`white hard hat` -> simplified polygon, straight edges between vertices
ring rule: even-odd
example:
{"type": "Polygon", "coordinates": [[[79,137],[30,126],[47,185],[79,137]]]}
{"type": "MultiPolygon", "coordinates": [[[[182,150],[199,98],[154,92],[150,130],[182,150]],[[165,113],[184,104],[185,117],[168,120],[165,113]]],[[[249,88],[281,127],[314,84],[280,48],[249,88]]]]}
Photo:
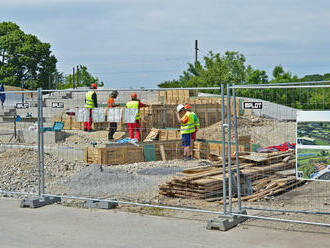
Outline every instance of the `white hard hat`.
{"type": "Polygon", "coordinates": [[[183,108],[184,110],[184,105],[180,104],[177,106],[177,110],[178,114],[183,108]]]}

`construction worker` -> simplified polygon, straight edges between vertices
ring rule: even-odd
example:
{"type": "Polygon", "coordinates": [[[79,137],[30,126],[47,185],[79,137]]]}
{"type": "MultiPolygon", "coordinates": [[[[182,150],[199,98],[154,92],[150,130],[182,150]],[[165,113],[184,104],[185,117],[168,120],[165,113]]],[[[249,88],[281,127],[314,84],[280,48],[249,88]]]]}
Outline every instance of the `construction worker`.
{"type": "Polygon", "coordinates": [[[182,145],[184,149],[183,160],[191,160],[192,158],[191,147],[191,134],[195,132],[195,122],[193,114],[185,109],[184,105],[180,104],[177,107],[177,120],[179,121],[180,125],[182,140],[182,145]]]}
{"type": "MultiPolygon", "coordinates": [[[[108,109],[110,108],[117,107],[121,106],[119,104],[115,104],[115,99],[116,99],[118,95],[118,91],[117,90],[113,90],[115,91],[112,91],[109,98],[107,102],[106,113],[108,113],[108,109]]],[[[110,122],[109,124],[109,128],[108,139],[109,141],[113,140],[113,136],[114,134],[117,130],[117,123],[115,122],[110,122]]]]}
{"type": "Polygon", "coordinates": [[[193,112],[192,113],[190,104],[186,103],[185,104],[185,109],[193,114],[195,123],[195,131],[196,132],[192,133],[191,137],[192,141],[195,141],[196,140],[196,136],[197,132],[200,128],[200,124],[198,116],[193,112]]]}
{"type": "Polygon", "coordinates": [[[148,105],[141,103],[140,100],[137,99],[137,95],[136,93],[132,93],[131,96],[131,101],[127,102],[126,107],[126,108],[137,109],[138,109],[138,111],[136,115],[136,119],[135,123],[128,123],[129,135],[129,137],[133,139],[136,138],[138,141],[139,142],[141,141],[140,132],[140,113],[139,109],[143,107],[147,107],[148,105]],[[135,132],[135,136],[134,138],[134,134],[135,132]]]}
{"type": "Polygon", "coordinates": [[[98,107],[97,102],[97,96],[95,92],[95,89],[97,89],[97,85],[94,83],[93,82],[90,86],[90,88],[91,90],[86,93],[85,98],[85,108],[89,109],[89,120],[88,122],[84,122],[84,131],[89,131],[89,133],[92,129],[91,130],[92,120],[92,109],[98,107]]]}

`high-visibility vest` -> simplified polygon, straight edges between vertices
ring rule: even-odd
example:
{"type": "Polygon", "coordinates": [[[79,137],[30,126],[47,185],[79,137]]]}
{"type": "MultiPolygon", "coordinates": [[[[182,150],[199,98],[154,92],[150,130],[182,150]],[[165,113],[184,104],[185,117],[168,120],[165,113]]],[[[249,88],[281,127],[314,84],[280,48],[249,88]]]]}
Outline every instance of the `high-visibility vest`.
{"type": "Polygon", "coordinates": [[[85,96],[85,108],[95,108],[95,106],[92,96],[95,92],[96,91],[88,91],[85,96]]]}
{"type": "Polygon", "coordinates": [[[132,100],[132,101],[127,102],[126,107],[127,108],[138,109],[138,111],[136,115],[136,120],[139,120],[140,118],[139,105],[139,101],[132,100]]]}
{"type": "Polygon", "coordinates": [[[181,134],[187,134],[194,133],[195,131],[195,122],[193,114],[191,112],[187,111],[185,115],[188,115],[188,122],[186,124],[182,123],[181,124],[181,134]]]}
{"type": "Polygon", "coordinates": [[[193,114],[195,123],[195,128],[196,130],[200,129],[200,124],[198,116],[193,112],[190,112],[193,114]]]}

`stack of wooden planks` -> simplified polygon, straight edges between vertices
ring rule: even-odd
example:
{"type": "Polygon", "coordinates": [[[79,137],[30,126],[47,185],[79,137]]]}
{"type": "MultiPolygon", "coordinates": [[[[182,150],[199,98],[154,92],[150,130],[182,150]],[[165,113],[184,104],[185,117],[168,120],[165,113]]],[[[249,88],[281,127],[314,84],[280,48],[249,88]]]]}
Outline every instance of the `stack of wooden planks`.
{"type": "MultiPolygon", "coordinates": [[[[246,187],[248,183],[251,188],[249,195],[244,195],[243,189],[242,200],[251,201],[255,201],[265,197],[281,193],[299,185],[303,183],[295,179],[294,171],[295,165],[295,158],[294,151],[284,151],[286,152],[261,153],[252,153],[240,156],[240,161],[241,181],[242,189],[246,187]]],[[[184,198],[207,199],[213,199],[222,200],[222,195],[223,175],[221,167],[215,166],[199,167],[185,170],[179,173],[169,181],[159,186],[159,194],[164,196],[184,198]]],[[[228,165],[225,174],[228,184],[228,165]]],[[[235,168],[235,164],[232,164],[232,168],[235,168]]],[[[235,187],[232,192],[236,192],[235,187]]]]}
{"type": "Polygon", "coordinates": [[[174,197],[187,198],[191,198],[204,199],[209,197],[213,197],[219,194],[222,187],[222,175],[221,168],[212,166],[208,167],[198,167],[190,169],[187,169],[182,172],[178,173],[172,180],[164,184],[159,186],[159,194],[174,197]]]}

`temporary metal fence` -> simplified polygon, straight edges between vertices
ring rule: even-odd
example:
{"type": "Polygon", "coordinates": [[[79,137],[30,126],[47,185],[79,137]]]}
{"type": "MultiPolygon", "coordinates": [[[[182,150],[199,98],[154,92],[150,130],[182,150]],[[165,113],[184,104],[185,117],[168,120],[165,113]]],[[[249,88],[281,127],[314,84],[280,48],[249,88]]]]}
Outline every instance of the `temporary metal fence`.
{"type": "MultiPolygon", "coordinates": [[[[293,180],[292,175],[279,177],[276,170],[268,170],[266,166],[272,165],[273,161],[253,164],[252,160],[245,161],[242,156],[254,155],[251,151],[261,148],[296,142],[296,109],[311,110],[329,110],[329,86],[327,81],[323,84],[289,83],[285,85],[264,85],[234,86],[224,85],[210,88],[156,89],[96,89],[99,107],[94,111],[92,132],[84,131],[85,123],[89,120],[85,110],[85,96],[89,89],[24,91],[24,101],[18,101],[10,107],[23,107],[14,109],[17,132],[21,132],[16,143],[12,144],[8,141],[1,142],[2,150],[13,150],[26,156],[26,152],[33,155],[34,160],[28,158],[26,162],[36,164],[31,175],[31,182],[27,182],[27,188],[12,186],[23,177],[18,173],[9,175],[8,180],[0,186],[0,194],[25,194],[40,197],[59,197],[63,199],[96,201],[148,207],[232,216],[242,216],[273,221],[330,226],[330,205],[329,182],[293,180]],[[198,138],[206,142],[216,141],[218,152],[217,162],[201,159],[184,162],[182,158],[181,136],[174,130],[180,127],[176,117],[176,104],[190,103],[193,111],[200,114],[202,128],[198,138]],[[108,141],[108,136],[111,126],[108,120],[107,100],[114,90],[120,92],[115,102],[118,106],[121,121],[125,114],[125,105],[130,99],[131,93],[136,92],[140,101],[154,107],[141,108],[141,139],[143,140],[150,134],[150,142],[144,143],[128,140],[128,124],[118,121],[115,139],[121,142],[108,141]],[[219,180],[211,185],[218,190],[212,195],[213,201],[198,198],[207,198],[201,185],[193,189],[183,188],[184,182],[172,180],[181,176],[183,172],[198,167],[209,167],[215,163],[219,172],[212,180],[219,180]],[[240,136],[251,136],[250,152],[240,150],[240,136]],[[160,187],[170,181],[171,189],[174,197],[159,194],[160,187]],[[271,191],[274,181],[285,185],[283,191],[275,192],[271,191]],[[204,101],[197,98],[197,92],[214,93],[205,97],[214,101],[204,101]],[[245,102],[255,104],[261,103],[262,108],[244,109],[245,102]],[[176,97],[170,91],[191,91],[193,96],[181,94],[176,97]],[[259,168],[258,177],[248,173],[248,168],[259,168]],[[152,134],[156,127],[158,134],[158,141],[152,134]],[[29,118],[38,122],[23,124],[29,118]],[[160,93],[166,91],[170,92],[170,97],[160,93]],[[273,213],[287,213],[279,217],[273,213]],[[24,116],[24,121],[16,121],[24,116]],[[248,216],[243,210],[249,210],[248,216]],[[210,131],[203,134],[204,129],[210,131]]],[[[9,94],[22,94],[23,92],[5,92],[9,94]]],[[[16,133],[14,126],[9,131],[16,133]]],[[[1,125],[8,125],[3,121],[1,125]]]]}
{"type": "Polygon", "coordinates": [[[14,195],[32,195],[41,196],[43,186],[41,180],[41,165],[43,161],[39,159],[42,152],[41,146],[42,142],[40,134],[38,130],[40,130],[38,123],[39,116],[42,116],[42,108],[38,108],[38,115],[32,116],[29,112],[30,106],[38,106],[37,91],[9,91],[7,92],[1,92],[1,98],[3,101],[0,107],[0,172],[0,192],[7,196],[14,195]]]}
{"type": "MultiPolygon", "coordinates": [[[[299,166],[296,171],[296,162],[301,167],[303,161],[308,161],[304,165],[315,173],[320,170],[326,171],[330,163],[330,86],[328,81],[321,84],[292,83],[286,84],[264,85],[234,85],[230,87],[233,99],[239,99],[244,109],[244,114],[238,117],[236,108],[233,122],[230,118],[228,122],[234,124],[234,131],[230,133],[230,123],[228,130],[228,135],[234,135],[237,144],[237,139],[242,133],[251,135],[252,153],[242,153],[238,149],[238,144],[233,155],[228,148],[228,164],[230,164],[230,158],[234,158],[236,167],[228,176],[232,178],[236,175],[235,185],[229,181],[229,188],[235,188],[235,194],[233,198],[229,196],[229,213],[239,216],[242,210],[249,210],[249,218],[253,218],[294,223],[316,224],[323,226],[330,226],[330,187],[329,180],[323,180],[317,178],[313,180],[307,180],[299,175],[299,166]],[[300,123],[297,117],[301,111],[320,111],[320,120],[315,119],[315,114],[300,123]],[[304,138],[309,141],[314,137],[315,143],[304,146],[296,144],[296,140],[304,138]],[[315,131],[301,131],[300,126],[315,126],[315,131]],[[300,159],[304,151],[312,152],[314,153],[305,160],[300,159]],[[297,146],[291,147],[292,153],[284,152],[289,144],[297,146]],[[271,150],[278,151],[277,155],[270,156],[266,154],[271,150]],[[254,151],[263,152],[264,156],[254,153],[254,151]],[[329,121],[321,123],[324,119],[329,121]]],[[[305,112],[304,116],[308,114],[313,112],[305,112]]],[[[223,208],[226,209],[226,201],[223,208]]]]}

